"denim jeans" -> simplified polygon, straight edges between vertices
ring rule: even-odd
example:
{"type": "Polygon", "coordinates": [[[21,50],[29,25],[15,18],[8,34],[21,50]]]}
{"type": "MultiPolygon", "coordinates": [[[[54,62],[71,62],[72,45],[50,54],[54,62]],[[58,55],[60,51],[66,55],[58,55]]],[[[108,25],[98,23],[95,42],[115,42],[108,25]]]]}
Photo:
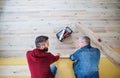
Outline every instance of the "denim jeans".
{"type": "Polygon", "coordinates": [[[56,75],[57,67],[55,65],[51,65],[50,68],[51,71],[54,76],[56,75]]]}

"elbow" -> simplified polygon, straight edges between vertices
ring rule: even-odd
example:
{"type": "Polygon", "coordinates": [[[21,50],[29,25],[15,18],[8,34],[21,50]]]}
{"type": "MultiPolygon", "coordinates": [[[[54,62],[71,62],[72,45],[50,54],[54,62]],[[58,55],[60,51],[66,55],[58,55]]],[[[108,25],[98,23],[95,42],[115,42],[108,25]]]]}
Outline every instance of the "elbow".
{"type": "Polygon", "coordinates": [[[70,58],[73,62],[75,60],[72,54],[70,57],[70,58]]]}

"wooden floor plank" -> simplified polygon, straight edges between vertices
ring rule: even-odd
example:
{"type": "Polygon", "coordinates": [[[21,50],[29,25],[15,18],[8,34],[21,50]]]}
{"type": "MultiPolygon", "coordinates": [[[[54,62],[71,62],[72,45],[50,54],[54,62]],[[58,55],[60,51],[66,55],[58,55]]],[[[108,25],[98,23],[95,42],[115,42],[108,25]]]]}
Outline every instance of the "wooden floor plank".
{"type": "Polygon", "coordinates": [[[27,60],[24,58],[10,58],[6,59],[4,58],[0,58],[0,65],[8,65],[6,66],[11,65],[26,65],[27,64],[27,60]]]}
{"type": "MultiPolygon", "coordinates": [[[[19,77],[23,78],[27,78],[30,77],[29,70],[28,71],[28,66],[26,65],[15,65],[11,66],[13,65],[5,66],[1,66],[0,64],[0,71],[1,69],[0,74],[0,78],[21,78],[19,77]]],[[[119,74],[120,72],[119,68],[116,66],[105,57],[104,57],[100,59],[100,63],[99,67],[100,77],[103,78],[115,78],[113,77],[119,78],[120,76],[119,74]]],[[[72,68],[72,61],[69,59],[60,59],[59,61],[54,64],[57,65],[58,69],[58,72],[56,78],[63,78],[61,77],[70,78],[74,78],[74,76],[72,68]],[[69,74],[66,74],[67,73],[69,74]]]]}
{"type": "Polygon", "coordinates": [[[30,76],[0,76],[0,78],[30,78],[30,76]]]}
{"type": "MultiPolygon", "coordinates": [[[[15,57],[17,58],[12,57],[14,58],[0,58],[0,65],[4,66],[15,65],[27,65],[27,61],[25,57],[21,58],[15,57]]],[[[68,57],[64,56],[62,57],[61,58],[61,59],[68,58],[70,57],[66,56],[68,57]]],[[[101,55],[101,58],[105,57],[102,53],[101,55]]]]}

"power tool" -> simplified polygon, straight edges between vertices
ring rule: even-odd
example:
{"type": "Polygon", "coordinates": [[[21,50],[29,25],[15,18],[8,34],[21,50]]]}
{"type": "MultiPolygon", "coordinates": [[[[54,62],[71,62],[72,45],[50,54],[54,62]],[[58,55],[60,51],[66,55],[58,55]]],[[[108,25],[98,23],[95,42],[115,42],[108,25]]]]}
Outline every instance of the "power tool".
{"type": "Polygon", "coordinates": [[[70,27],[67,26],[66,28],[58,32],[56,35],[59,41],[61,41],[61,42],[65,39],[69,37],[72,33],[73,32],[70,27]]]}

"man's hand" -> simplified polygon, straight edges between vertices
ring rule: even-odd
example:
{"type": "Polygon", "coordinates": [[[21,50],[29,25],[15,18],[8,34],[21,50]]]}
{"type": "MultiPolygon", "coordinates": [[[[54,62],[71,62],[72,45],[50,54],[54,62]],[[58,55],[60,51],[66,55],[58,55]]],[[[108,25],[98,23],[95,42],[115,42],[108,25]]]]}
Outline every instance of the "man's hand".
{"type": "Polygon", "coordinates": [[[60,56],[62,54],[58,53],[57,52],[57,56],[60,56]]]}

